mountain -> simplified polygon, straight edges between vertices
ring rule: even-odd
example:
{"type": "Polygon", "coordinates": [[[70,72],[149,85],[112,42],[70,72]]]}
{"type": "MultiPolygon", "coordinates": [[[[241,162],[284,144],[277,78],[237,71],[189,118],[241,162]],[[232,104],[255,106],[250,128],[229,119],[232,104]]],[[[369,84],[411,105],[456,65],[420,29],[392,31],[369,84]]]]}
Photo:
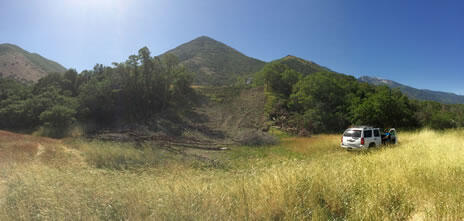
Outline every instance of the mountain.
{"type": "Polygon", "coordinates": [[[63,66],[53,61],[47,59],[35,53],[31,53],[15,45],[11,44],[0,44],[0,77],[7,77],[16,79],[22,81],[30,81],[34,82],[50,73],[57,72],[65,72],[66,70],[63,66]]]}
{"type": "Polygon", "coordinates": [[[307,75],[318,72],[334,72],[329,69],[325,67],[319,65],[311,61],[309,61],[290,55],[289,55],[285,57],[274,61],[272,62],[278,62],[284,64],[298,72],[306,76],[307,75]]]}
{"type": "Polygon", "coordinates": [[[188,71],[195,73],[195,78],[194,83],[201,85],[226,85],[234,83],[238,77],[247,77],[258,71],[264,66],[265,62],[246,56],[238,51],[220,42],[206,36],[202,36],[179,46],[169,51],[162,55],[169,54],[173,54],[178,57],[181,64],[185,66],[188,71]]]}
{"type": "Polygon", "coordinates": [[[366,76],[362,76],[357,80],[364,82],[374,85],[383,85],[387,86],[391,88],[397,88],[399,89],[410,98],[420,100],[427,100],[436,101],[441,103],[452,104],[464,104],[464,96],[458,95],[451,93],[436,91],[429,90],[425,89],[418,89],[389,80],[372,77],[366,76]]]}

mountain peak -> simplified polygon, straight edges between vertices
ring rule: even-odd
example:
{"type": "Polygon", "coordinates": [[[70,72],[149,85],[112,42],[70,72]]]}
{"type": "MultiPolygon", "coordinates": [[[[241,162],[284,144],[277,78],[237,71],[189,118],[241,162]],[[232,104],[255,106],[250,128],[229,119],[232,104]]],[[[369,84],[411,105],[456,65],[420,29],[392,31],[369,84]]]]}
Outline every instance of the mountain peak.
{"type": "Polygon", "coordinates": [[[182,45],[191,44],[212,44],[221,45],[223,47],[230,47],[225,44],[208,36],[200,36],[182,45]]]}
{"type": "Polygon", "coordinates": [[[216,41],[216,42],[218,41],[208,36],[204,35],[203,35],[201,36],[200,36],[194,39],[193,41],[198,40],[205,40],[216,41]]]}
{"type": "Polygon", "coordinates": [[[19,46],[9,43],[2,43],[1,45],[0,43],[0,47],[7,47],[20,48],[19,46]]]}
{"type": "Polygon", "coordinates": [[[4,44],[0,44],[0,54],[3,53],[5,53],[9,51],[18,51],[25,52],[25,50],[24,50],[18,46],[13,44],[7,43],[2,43],[4,44]]]}
{"type": "Polygon", "coordinates": [[[185,66],[187,69],[195,74],[194,84],[203,85],[225,85],[232,84],[240,77],[244,77],[249,76],[261,69],[266,64],[262,61],[246,56],[235,49],[221,42],[206,36],[201,36],[197,38],[181,45],[165,53],[177,56],[181,64],[185,66]]]}

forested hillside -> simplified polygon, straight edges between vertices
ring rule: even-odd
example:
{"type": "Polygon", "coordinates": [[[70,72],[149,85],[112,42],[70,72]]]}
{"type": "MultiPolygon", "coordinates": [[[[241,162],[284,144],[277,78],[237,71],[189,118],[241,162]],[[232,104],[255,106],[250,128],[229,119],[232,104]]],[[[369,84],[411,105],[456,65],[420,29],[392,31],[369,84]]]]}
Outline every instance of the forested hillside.
{"type": "Polygon", "coordinates": [[[430,101],[421,101],[411,100],[398,89],[391,89],[385,86],[374,86],[367,83],[360,82],[354,77],[327,71],[318,72],[304,75],[288,65],[277,62],[268,63],[255,77],[257,85],[265,85],[267,90],[266,112],[274,124],[291,132],[300,134],[340,132],[351,125],[371,125],[379,127],[390,127],[413,128],[422,127],[445,128],[464,127],[464,105],[448,105],[430,101]]]}
{"type": "Polygon", "coordinates": [[[320,72],[328,71],[331,72],[331,70],[318,64],[314,63],[315,62],[305,60],[301,58],[289,55],[285,57],[272,62],[277,62],[286,65],[292,69],[300,73],[305,76],[313,73],[320,72]]]}

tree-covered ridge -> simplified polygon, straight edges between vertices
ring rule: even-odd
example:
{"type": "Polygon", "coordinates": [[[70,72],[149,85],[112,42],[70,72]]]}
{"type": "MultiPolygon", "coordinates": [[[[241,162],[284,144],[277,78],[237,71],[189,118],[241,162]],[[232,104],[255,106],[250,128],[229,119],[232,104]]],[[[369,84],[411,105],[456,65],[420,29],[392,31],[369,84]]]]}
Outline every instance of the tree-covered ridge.
{"type": "Polygon", "coordinates": [[[195,91],[191,88],[192,76],[179,64],[175,56],[151,57],[148,48],[142,48],[137,55],[131,55],[127,61],[122,63],[114,63],[114,67],[108,67],[101,65],[96,65],[93,70],[84,71],[80,74],[71,69],[63,74],[55,73],[48,75],[32,85],[20,83],[10,79],[0,79],[0,129],[29,129],[41,126],[50,130],[50,136],[61,136],[70,125],[78,121],[85,124],[94,125],[108,128],[122,124],[127,125],[140,123],[148,126],[157,115],[168,112],[172,115],[178,114],[192,107],[196,100],[195,91]]]}
{"type": "Polygon", "coordinates": [[[358,79],[363,82],[366,82],[373,85],[383,85],[387,86],[391,88],[397,88],[411,99],[424,100],[434,101],[447,104],[464,104],[464,96],[451,93],[436,91],[429,90],[425,89],[418,89],[389,80],[371,77],[363,76],[358,79]]]}
{"type": "MultiPolygon", "coordinates": [[[[285,70],[291,70],[299,73],[303,77],[314,73],[321,72],[332,72],[331,70],[325,67],[319,65],[311,61],[308,61],[298,57],[289,55],[279,59],[275,60],[268,63],[260,70],[253,75],[253,81],[255,85],[264,85],[264,80],[265,76],[270,77],[268,73],[277,71],[282,72],[285,70]]],[[[286,82],[280,82],[284,84],[286,82]]],[[[273,76],[278,76],[274,74],[273,76]]]]}
{"type": "Polygon", "coordinates": [[[63,73],[67,70],[58,63],[45,58],[35,53],[31,53],[15,45],[9,44],[0,44],[0,77],[7,77],[15,79],[22,81],[34,81],[34,82],[50,73],[63,73]]]}
{"type": "Polygon", "coordinates": [[[290,55],[275,61],[273,62],[279,62],[304,75],[305,76],[313,73],[320,72],[324,72],[329,71],[327,72],[332,72],[331,70],[318,64],[311,61],[308,61],[301,58],[290,55]]]}
{"type": "Polygon", "coordinates": [[[239,78],[247,78],[259,70],[264,66],[265,62],[249,57],[230,47],[209,37],[203,36],[179,46],[167,52],[163,55],[172,54],[178,57],[181,64],[184,65],[187,70],[195,74],[194,83],[200,85],[231,85],[239,78]]]}
{"type": "Polygon", "coordinates": [[[360,82],[354,77],[329,71],[313,73],[305,76],[288,66],[279,62],[272,62],[265,66],[261,71],[256,74],[256,84],[265,84],[268,94],[266,111],[270,118],[276,125],[295,133],[299,133],[303,131],[311,133],[321,133],[340,132],[351,125],[372,125],[378,127],[391,127],[414,128],[418,127],[449,128],[464,126],[464,105],[447,105],[434,102],[424,102],[411,100],[397,89],[391,89],[385,86],[375,86],[360,82]]]}

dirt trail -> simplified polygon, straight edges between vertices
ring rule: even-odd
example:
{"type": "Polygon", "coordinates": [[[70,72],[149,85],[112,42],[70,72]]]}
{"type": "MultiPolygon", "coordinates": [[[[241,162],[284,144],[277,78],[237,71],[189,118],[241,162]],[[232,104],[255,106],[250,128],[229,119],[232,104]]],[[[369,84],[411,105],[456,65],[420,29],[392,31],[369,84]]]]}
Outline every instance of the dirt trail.
{"type": "Polygon", "coordinates": [[[72,162],[76,165],[82,167],[88,167],[88,165],[85,160],[80,151],[75,149],[70,148],[64,145],[60,146],[62,147],[64,152],[70,154],[75,160],[72,162]]]}
{"type": "Polygon", "coordinates": [[[45,152],[45,148],[39,143],[38,142],[37,149],[36,157],[38,157],[44,153],[45,152]]]}
{"type": "MultiPolygon", "coordinates": [[[[56,143],[52,144],[51,147],[46,145],[48,144],[42,145],[41,143],[37,143],[37,151],[34,158],[37,161],[41,160],[42,158],[46,158],[47,151],[51,151],[52,150],[56,152],[60,152],[65,154],[66,155],[70,156],[66,162],[67,164],[71,164],[75,166],[86,167],[87,165],[83,156],[82,156],[80,151],[70,148],[65,145],[60,141],[56,141],[56,143]]],[[[53,160],[55,159],[51,159],[49,160],[53,160]]]]}

